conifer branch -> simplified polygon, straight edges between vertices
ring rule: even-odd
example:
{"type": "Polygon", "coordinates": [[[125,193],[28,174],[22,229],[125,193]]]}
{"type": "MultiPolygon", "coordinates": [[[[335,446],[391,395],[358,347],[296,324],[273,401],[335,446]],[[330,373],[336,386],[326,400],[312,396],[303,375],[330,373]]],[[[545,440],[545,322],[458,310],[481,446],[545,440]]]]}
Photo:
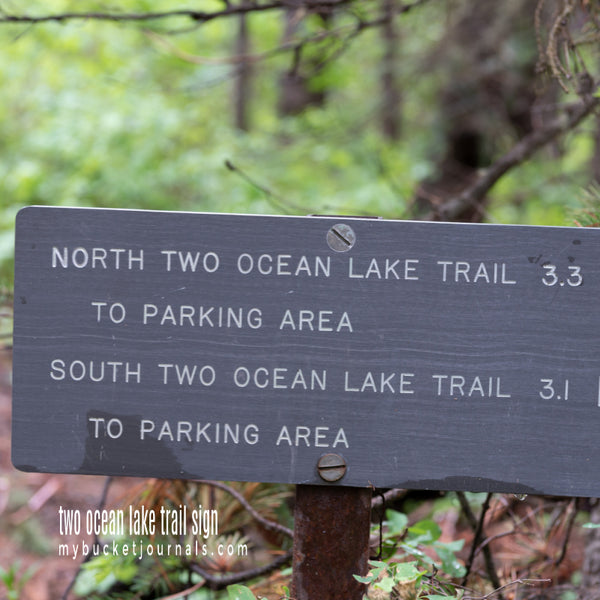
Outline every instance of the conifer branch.
{"type": "Polygon", "coordinates": [[[451,221],[455,219],[466,210],[477,206],[497,181],[509,171],[527,160],[538,150],[558,137],[565,134],[574,129],[600,106],[600,97],[589,94],[583,97],[579,103],[567,106],[563,114],[545,126],[530,133],[514,145],[508,152],[489,167],[482,170],[474,182],[461,192],[425,216],[423,220],[434,220],[451,221]]]}
{"type": "MultiPolygon", "coordinates": [[[[155,12],[126,13],[93,11],[85,12],[69,12],[41,15],[18,14],[0,13],[0,24],[25,24],[32,25],[53,22],[63,23],[68,21],[81,20],[89,20],[119,22],[144,22],[175,18],[187,18],[198,24],[204,23],[218,18],[272,10],[278,10],[286,8],[290,3],[285,0],[278,0],[261,4],[256,2],[235,4],[226,4],[225,8],[211,12],[186,9],[177,9],[169,11],[155,12]]],[[[340,6],[350,4],[353,0],[301,0],[307,10],[314,11],[332,10],[340,6]]]]}

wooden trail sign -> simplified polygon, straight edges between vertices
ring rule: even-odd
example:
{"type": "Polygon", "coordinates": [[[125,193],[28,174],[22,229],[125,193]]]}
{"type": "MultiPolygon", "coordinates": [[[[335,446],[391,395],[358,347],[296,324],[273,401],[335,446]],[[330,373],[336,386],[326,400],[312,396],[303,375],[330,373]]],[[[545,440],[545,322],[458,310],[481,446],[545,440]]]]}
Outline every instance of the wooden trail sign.
{"type": "Polygon", "coordinates": [[[17,468],[34,471],[410,488],[535,493],[577,496],[599,496],[600,353],[600,234],[590,229],[427,223],[340,218],[274,217],[116,210],[28,207],[18,214],[16,231],[13,432],[13,462],[17,468]]]}

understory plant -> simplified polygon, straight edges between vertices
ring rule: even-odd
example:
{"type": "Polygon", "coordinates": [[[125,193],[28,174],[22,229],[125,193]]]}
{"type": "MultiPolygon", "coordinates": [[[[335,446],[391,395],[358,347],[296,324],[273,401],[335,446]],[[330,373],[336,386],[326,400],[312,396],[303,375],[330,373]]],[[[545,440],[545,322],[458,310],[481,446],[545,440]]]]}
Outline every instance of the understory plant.
{"type": "Polygon", "coordinates": [[[393,510],[387,510],[381,542],[381,553],[383,560],[370,561],[371,571],[365,576],[354,575],[356,579],[367,586],[364,600],[385,600],[392,599],[411,600],[419,598],[427,598],[431,600],[440,600],[444,598],[461,599],[463,591],[455,586],[454,581],[465,575],[465,568],[455,556],[462,548],[465,540],[441,542],[441,528],[432,519],[424,519],[409,527],[407,515],[393,510]]]}
{"type": "MultiPolygon", "coordinates": [[[[17,560],[7,568],[0,567],[0,580],[4,587],[5,598],[8,600],[17,600],[21,597],[21,593],[26,583],[33,575],[38,568],[38,565],[32,565],[23,571],[21,569],[21,561],[17,560]]],[[[0,592],[3,590],[0,586],[0,592]]]]}

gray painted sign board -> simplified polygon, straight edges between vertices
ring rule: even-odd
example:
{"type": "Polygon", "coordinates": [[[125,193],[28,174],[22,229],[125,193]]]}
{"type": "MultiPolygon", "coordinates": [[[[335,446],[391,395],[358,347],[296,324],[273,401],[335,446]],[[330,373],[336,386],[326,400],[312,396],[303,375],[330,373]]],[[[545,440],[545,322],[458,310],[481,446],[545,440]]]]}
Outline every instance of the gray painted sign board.
{"type": "Polygon", "coordinates": [[[592,229],[409,222],[344,218],[282,217],[39,207],[29,207],[18,213],[16,231],[13,424],[12,457],[15,467],[31,471],[321,484],[316,465],[322,454],[337,453],[348,463],[345,477],[334,485],[501,491],[578,496],[600,496],[600,232],[592,229]]]}

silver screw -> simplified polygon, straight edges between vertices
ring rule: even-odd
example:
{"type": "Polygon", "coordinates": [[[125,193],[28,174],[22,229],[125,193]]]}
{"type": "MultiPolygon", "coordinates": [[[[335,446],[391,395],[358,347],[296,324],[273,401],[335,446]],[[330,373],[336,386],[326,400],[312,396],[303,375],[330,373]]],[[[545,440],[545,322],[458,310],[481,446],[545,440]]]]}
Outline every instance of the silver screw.
{"type": "Polygon", "coordinates": [[[345,224],[336,224],[327,232],[327,243],[331,249],[337,252],[345,252],[350,250],[354,245],[356,240],[356,236],[352,228],[345,224]]]}
{"type": "Polygon", "coordinates": [[[345,460],[340,455],[331,453],[321,456],[317,465],[318,472],[320,476],[324,481],[333,482],[338,481],[344,477],[347,467],[345,460]]]}

